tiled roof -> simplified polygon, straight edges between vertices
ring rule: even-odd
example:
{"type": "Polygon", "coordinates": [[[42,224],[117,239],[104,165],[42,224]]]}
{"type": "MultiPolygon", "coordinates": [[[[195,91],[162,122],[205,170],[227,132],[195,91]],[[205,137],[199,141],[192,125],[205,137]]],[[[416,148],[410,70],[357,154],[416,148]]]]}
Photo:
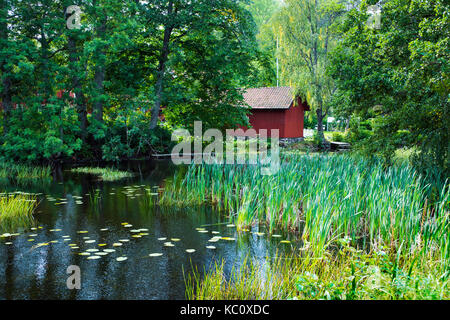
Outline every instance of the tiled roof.
{"type": "Polygon", "coordinates": [[[243,96],[246,103],[253,109],[288,109],[291,105],[294,99],[293,96],[292,91],[290,87],[267,87],[261,88],[247,89],[243,96]]]}

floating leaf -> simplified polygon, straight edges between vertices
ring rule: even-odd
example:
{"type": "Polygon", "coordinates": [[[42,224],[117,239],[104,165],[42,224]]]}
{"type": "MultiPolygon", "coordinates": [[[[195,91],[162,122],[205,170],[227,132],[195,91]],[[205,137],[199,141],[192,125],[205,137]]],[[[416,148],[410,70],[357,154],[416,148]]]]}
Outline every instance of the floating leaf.
{"type": "Polygon", "coordinates": [[[287,240],[284,240],[280,241],[280,243],[284,243],[287,244],[291,243],[291,242],[287,240]]]}
{"type": "Polygon", "coordinates": [[[163,255],[162,253],[153,253],[148,255],[151,257],[159,257],[163,255]]]}
{"type": "Polygon", "coordinates": [[[176,242],[182,241],[178,238],[171,238],[171,241],[176,242]]]}
{"type": "Polygon", "coordinates": [[[93,248],[89,249],[87,249],[86,252],[97,252],[100,250],[93,248]]]}
{"type": "Polygon", "coordinates": [[[115,252],[117,250],[113,249],[105,249],[102,251],[109,253],[115,252]]]}
{"type": "Polygon", "coordinates": [[[123,242],[128,242],[131,240],[127,239],[121,239],[118,241],[123,242]]]}
{"type": "Polygon", "coordinates": [[[120,243],[113,243],[113,245],[111,246],[116,247],[121,246],[124,244],[120,243]]]}
{"type": "Polygon", "coordinates": [[[96,255],[92,256],[89,256],[87,259],[91,260],[100,259],[100,256],[96,255]]]}
{"type": "Polygon", "coordinates": [[[163,241],[167,240],[167,238],[158,238],[159,241],[163,241]]]}
{"type": "Polygon", "coordinates": [[[213,250],[217,248],[214,246],[206,246],[207,249],[210,249],[213,250]]]}
{"type": "Polygon", "coordinates": [[[235,238],[229,237],[221,237],[221,239],[229,241],[235,241],[235,238]]]}
{"type": "Polygon", "coordinates": [[[96,242],[96,240],[88,240],[84,242],[88,244],[96,242]]]}
{"type": "Polygon", "coordinates": [[[273,234],[272,237],[277,238],[281,238],[282,236],[278,234],[273,234]]]}
{"type": "Polygon", "coordinates": [[[102,247],[108,245],[106,244],[102,243],[104,244],[98,244],[99,247],[102,247]]]}
{"type": "Polygon", "coordinates": [[[197,250],[193,249],[186,249],[186,252],[189,253],[193,253],[197,250]]]}
{"type": "Polygon", "coordinates": [[[84,256],[88,256],[92,255],[88,252],[82,252],[80,253],[79,254],[79,255],[84,256]]]}
{"type": "Polygon", "coordinates": [[[88,231],[83,230],[81,231],[77,231],[77,233],[81,234],[88,233],[88,231]]]}
{"type": "Polygon", "coordinates": [[[94,254],[96,255],[103,256],[108,254],[108,252],[95,252],[94,254]]]}
{"type": "Polygon", "coordinates": [[[175,245],[170,242],[166,242],[165,241],[164,246],[171,247],[173,247],[175,245]]]}
{"type": "Polygon", "coordinates": [[[120,257],[116,258],[116,261],[120,262],[123,261],[127,260],[129,258],[125,257],[120,257]]]}
{"type": "Polygon", "coordinates": [[[110,229],[106,228],[102,228],[104,229],[100,229],[100,231],[108,231],[110,229]]]}
{"type": "Polygon", "coordinates": [[[229,224],[225,226],[231,228],[234,227],[236,226],[234,224],[229,224]]]}

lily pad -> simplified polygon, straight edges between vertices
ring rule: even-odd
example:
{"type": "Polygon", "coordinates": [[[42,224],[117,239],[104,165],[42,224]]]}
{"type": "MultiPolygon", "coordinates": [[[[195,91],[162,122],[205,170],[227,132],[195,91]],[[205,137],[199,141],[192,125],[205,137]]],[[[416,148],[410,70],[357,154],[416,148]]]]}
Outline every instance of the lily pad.
{"type": "Polygon", "coordinates": [[[189,253],[193,253],[197,250],[193,249],[186,249],[186,252],[189,253]]]}
{"type": "Polygon", "coordinates": [[[116,258],[116,261],[120,262],[123,261],[127,260],[129,258],[125,257],[120,257],[116,258]]]}
{"type": "Polygon", "coordinates": [[[163,255],[162,253],[153,253],[148,255],[151,257],[159,257],[163,255]]]}

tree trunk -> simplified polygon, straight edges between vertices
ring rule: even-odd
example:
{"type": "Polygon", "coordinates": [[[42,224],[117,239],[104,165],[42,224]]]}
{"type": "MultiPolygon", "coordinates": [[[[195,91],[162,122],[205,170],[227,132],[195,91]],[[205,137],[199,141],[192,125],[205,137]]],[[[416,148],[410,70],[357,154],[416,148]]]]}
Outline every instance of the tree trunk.
{"type": "MultiPolygon", "coordinates": [[[[153,107],[151,111],[150,129],[155,129],[157,126],[159,117],[159,113],[161,108],[162,99],[164,88],[164,77],[166,69],[166,64],[168,57],[169,53],[169,49],[170,39],[173,29],[174,28],[170,26],[166,26],[164,30],[164,34],[163,43],[160,55],[158,69],[156,74],[155,95],[155,102],[153,107]]],[[[168,7],[168,16],[172,15],[173,9],[173,1],[170,1],[168,7]]]]}
{"type": "MultiPolygon", "coordinates": [[[[106,55],[105,48],[103,47],[98,50],[96,63],[94,75],[94,81],[96,89],[97,98],[94,104],[94,111],[95,119],[100,122],[103,122],[103,110],[104,104],[103,97],[99,97],[104,94],[105,67],[106,60],[105,55],[106,55]]],[[[96,33],[97,37],[103,40],[105,38],[107,19],[106,13],[104,13],[100,20],[100,25],[96,29],[96,33]]]]}
{"type": "MultiPolygon", "coordinates": [[[[1,94],[1,103],[3,110],[3,133],[6,134],[9,128],[9,120],[10,114],[12,107],[12,91],[11,93],[12,83],[11,78],[7,75],[8,71],[6,67],[7,61],[2,59],[2,64],[0,68],[3,77],[2,84],[3,86],[1,94]]],[[[7,21],[8,9],[5,0],[0,0],[0,41],[5,44],[8,40],[8,34],[7,21]]]]}
{"type": "Polygon", "coordinates": [[[72,32],[69,31],[68,40],[69,62],[71,63],[73,75],[71,79],[72,83],[71,87],[73,88],[75,94],[75,98],[76,106],[78,117],[80,124],[81,135],[83,142],[85,142],[87,133],[87,110],[84,98],[83,90],[81,80],[78,74],[79,70],[78,64],[79,60],[79,53],[77,49],[76,41],[75,37],[72,32]]]}
{"type": "Polygon", "coordinates": [[[322,112],[322,108],[318,107],[316,111],[317,119],[317,132],[320,143],[319,143],[321,147],[325,139],[324,135],[323,126],[323,119],[324,117],[322,112]]]}

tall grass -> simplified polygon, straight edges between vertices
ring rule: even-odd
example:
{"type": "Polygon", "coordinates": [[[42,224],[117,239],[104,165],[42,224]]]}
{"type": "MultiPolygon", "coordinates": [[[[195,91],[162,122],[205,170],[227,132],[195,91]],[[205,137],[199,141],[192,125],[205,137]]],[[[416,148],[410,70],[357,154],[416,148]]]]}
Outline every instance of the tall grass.
{"type": "Polygon", "coordinates": [[[228,213],[239,229],[247,228],[260,222],[265,222],[270,230],[277,228],[300,231],[302,237],[319,256],[338,238],[348,237],[352,239],[353,244],[362,243],[367,246],[378,247],[387,246],[395,252],[401,245],[411,251],[423,250],[424,254],[439,252],[446,267],[450,261],[449,200],[449,190],[448,183],[440,190],[439,195],[434,201],[430,201],[427,196],[430,186],[406,164],[385,168],[379,163],[345,155],[336,156],[320,155],[311,156],[287,155],[282,157],[280,172],[272,176],[262,175],[260,165],[193,165],[189,167],[184,177],[175,176],[173,182],[168,184],[160,202],[187,206],[192,204],[211,203],[228,213]]]}
{"type": "Polygon", "coordinates": [[[417,253],[409,259],[400,259],[401,255],[387,254],[381,250],[375,250],[368,253],[355,249],[348,245],[344,245],[339,248],[339,254],[333,255],[327,254],[319,258],[307,251],[289,256],[277,255],[262,262],[247,258],[238,267],[232,266],[231,272],[227,272],[226,264],[223,260],[202,276],[197,270],[185,275],[186,293],[186,299],[207,300],[308,299],[348,300],[375,299],[450,299],[449,276],[438,269],[439,259],[435,257],[420,258],[417,253]]]}
{"type": "Polygon", "coordinates": [[[52,171],[50,167],[46,166],[42,167],[36,166],[18,165],[9,163],[5,163],[1,162],[0,165],[0,179],[11,179],[20,182],[26,182],[29,180],[41,180],[50,179],[52,171]]]}
{"type": "Polygon", "coordinates": [[[33,213],[37,204],[35,196],[23,195],[2,195],[0,198],[0,230],[3,232],[13,232],[19,228],[24,228],[28,227],[33,224],[33,213]]]}
{"type": "Polygon", "coordinates": [[[71,170],[71,172],[80,173],[84,173],[96,175],[99,175],[102,180],[105,181],[112,181],[119,180],[124,178],[128,178],[133,176],[133,174],[129,172],[124,171],[120,171],[112,168],[87,167],[81,167],[79,168],[75,168],[71,170]]]}

